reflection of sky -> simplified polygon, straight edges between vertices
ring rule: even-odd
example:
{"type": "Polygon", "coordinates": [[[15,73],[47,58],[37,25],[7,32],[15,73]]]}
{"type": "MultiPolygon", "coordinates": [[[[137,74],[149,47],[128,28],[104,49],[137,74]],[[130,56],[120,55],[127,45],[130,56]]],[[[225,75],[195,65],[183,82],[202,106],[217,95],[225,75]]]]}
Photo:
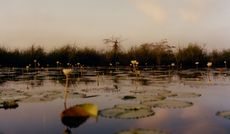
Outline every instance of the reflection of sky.
{"type": "Polygon", "coordinates": [[[158,129],[167,131],[179,134],[195,134],[193,133],[200,134],[204,133],[211,134],[229,132],[229,130],[227,131],[221,126],[213,119],[213,113],[210,113],[203,109],[195,106],[191,107],[193,108],[182,110],[159,110],[161,109],[156,110],[156,114],[151,120],[149,119],[138,121],[136,122],[136,126],[140,126],[150,128],[158,128],[158,129]]]}

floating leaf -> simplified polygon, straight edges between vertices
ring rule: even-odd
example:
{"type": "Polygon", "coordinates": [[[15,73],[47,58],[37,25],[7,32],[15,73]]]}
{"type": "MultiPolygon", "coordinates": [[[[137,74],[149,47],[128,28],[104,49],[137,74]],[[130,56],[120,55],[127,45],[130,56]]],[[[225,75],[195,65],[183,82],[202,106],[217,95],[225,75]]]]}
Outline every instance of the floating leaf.
{"type": "Polygon", "coordinates": [[[201,95],[202,94],[188,92],[175,92],[176,95],[171,97],[182,98],[189,98],[200,97],[201,95]]]}
{"type": "Polygon", "coordinates": [[[113,107],[118,108],[119,108],[127,110],[132,110],[145,109],[149,109],[150,107],[146,105],[140,104],[118,104],[113,107]]]}
{"type": "Polygon", "coordinates": [[[136,99],[136,97],[134,96],[128,95],[126,96],[125,96],[121,99],[125,100],[136,99]]]}
{"type": "Polygon", "coordinates": [[[164,108],[184,108],[189,107],[193,105],[193,103],[191,102],[176,100],[165,100],[161,101],[145,101],[141,103],[143,104],[155,107],[164,108]]]}
{"type": "Polygon", "coordinates": [[[158,96],[169,97],[177,95],[176,94],[171,92],[170,90],[160,89],[152,89],[154,90],[149,90],[149,91],[145,93],[149,94],[153,94],[158,96]]]}
{"type": "Polygon", "coordinates": [[[230,111],[223,111],[221,112],[217,112],[217,114],[215,115],[228,119],[230,119],[230,111]]]}
{"type": "Polygon", "coordinates": [[[143,129],[132,129],[128,130],[124,130],[117,133],[115,134],[170,134],[162,131],[157,130],[143,129]]]}
{"type": "Polygon", "coordinates": [[[140,100],[141,102],[146,101],[157,101],[164,100],[166,97],[159,95],[136,95],[137,100],[140,100]]]}
{"type": "MultiPolygon", "coordinates": [[[[167,97],[175,96],[176,94],[171,92],[171,91],[163,89],[155,89],[152,91],[155,95],[167,97]]],[[[150,91],[150,93],[151,93],[151,92],[150,91]]]]}
{"type": "Polygon", "coordinates": [[[118,104],[120,105],[116,105],[112,108],[104,109],[100,111],[100,115],[104,117],[110,118],[125,119],[134,119],[143,118],[154,115],[154,111],[152,111],[152,109],[150,107],[138,104],[118,104]]]}
{"type": "Polygon", "coordinates": [[[157,101],[164,100],[166,97],[158,95],[152,95],[142,94],[139,94],[135,95],[127,95],[121,98],[124,100],[134,100],[142,102],[145,101],[157,101]]]}
{"type": "Polygon", "coordinates": [[[88,92],[86,93],[91,92],[96,93],[94,92],[99,93],[97,92],[104,93],[111,93],[118,92],[121,90],[115,87],[101,87],[99,88],[90,88],[82,89],[83,92],[88,92]]]}
{"type": "Polygon", "coordinates": [[[18,106],[18,105],[15,100],[7,100],[5,101],[1,101],[0,104],[0,108],[8,109],[17,108],[18,106]]]}
{"type": "Polygon", "coordinates": [[[90,117],[96,117],[98,114],[98,109],[97,105],[89,103],[87,103],[85,104],[76,105],[74,106],[64,110],[63,112],[62,110],[61,117],[62,123],[67,126],[71,128],[80,126],[82,124],[90,117]]]}
{"type": "Polygon", "coordinates": [[[146,93],[146,90],[140,89],[135,89],[137,90],[132,90],[129,92],[137,94],[136,93],[142,94],[140,93],[146,93]]]}
{"type": "Polygon", "coordinates": [[[171,92],[171,91],[163,89],[156,89],[148,90],[138,89],[136,90],[132,90],[129,92],[133,93],[146,94],[156,95],[160,94],[164,95],[162,94],[170,94],[171,92]]]}

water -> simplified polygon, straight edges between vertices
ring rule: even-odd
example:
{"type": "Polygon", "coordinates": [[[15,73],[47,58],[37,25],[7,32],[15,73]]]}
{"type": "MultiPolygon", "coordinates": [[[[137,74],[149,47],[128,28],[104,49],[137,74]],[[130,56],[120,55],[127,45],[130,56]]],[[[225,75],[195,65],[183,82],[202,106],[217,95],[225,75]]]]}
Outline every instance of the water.
{"type": "Polygon", "coordinates": [[[45,134],[55,133],[56,134],[67,132],[67,129],[73,133],[88,134],[96,133],[113,134],[122,130],[134,129],[138,128],[145,129],[152,129],[174,134],[214,134],[219,133],[226,134],[230,133],[230,127],[229,129],[230,120],[215,115],[219,111],[223,111],[230,110],[230,105],[229,101],[230,95],[230,79],[228,71],[220,72],[213,70],[209,73],[204,70],[197,71],[195,70],[172,71],[164,70],[141,70],[141,76],[137,76],[127,69],[114,70],[100,69],[89,68],[79,72],[75,71],[69,81],[66,103],[65,106],[65,84],[66,80],[60,70],[52,69],[47,69],[35,71],[31,70],[27,72],[22,70],[2,69],[0,75],[1,78],[0,93],[1,100],[16,99],[19,106],[14,109],[0,109],[0,134],[15,134],[22,133],[45,134]],[[172,92],[192,92],[202,95],[199,97],[180,97],[182,98],[167,97],[167,99],[173,99],[192,102],[192,106],[184,108],[174,108],[176,109],[154,107],[150,108],[156,113],[154,115],[137,119],[126,119],[108,118],[101,116],[99,112],[97,117],[78,118],[78,124],[74,127],[70,128],[62,121],[61,114],[64,110],[79,104],[91,103],[98,107],[98,111],[108,108],[112,108],[115,104],[140,103],[136,100],[123,100],[124,95],[133,95],[142,94],[141,91],[150,91],[152,90],[168,90],[172,92]]]}

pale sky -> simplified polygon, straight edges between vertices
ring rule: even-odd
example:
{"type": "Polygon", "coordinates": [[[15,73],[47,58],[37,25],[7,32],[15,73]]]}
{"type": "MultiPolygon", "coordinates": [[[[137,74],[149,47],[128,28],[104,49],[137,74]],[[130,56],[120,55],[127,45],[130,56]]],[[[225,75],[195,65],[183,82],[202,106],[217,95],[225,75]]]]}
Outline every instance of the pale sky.
{"type": "Polygon", "coordinates": [[[0,0],[0,46],[6,46],[10,48],[25,48],[34,44],[43,46],[47,49],[57,48],[68,43],[75,43],[83,47],[87,46],[91,47],[102,48],[106,46],[102,40],[113,36],[125,39],[122,43],[124,48],[128,48],[133,45],[138,45],[147,42],[155,42],[167,38],[172,45],[181,46],[190,42],[196,42],[199,44],[206,44],[207,49],[226,48],[230,48],[230,0],[0,0]]]}

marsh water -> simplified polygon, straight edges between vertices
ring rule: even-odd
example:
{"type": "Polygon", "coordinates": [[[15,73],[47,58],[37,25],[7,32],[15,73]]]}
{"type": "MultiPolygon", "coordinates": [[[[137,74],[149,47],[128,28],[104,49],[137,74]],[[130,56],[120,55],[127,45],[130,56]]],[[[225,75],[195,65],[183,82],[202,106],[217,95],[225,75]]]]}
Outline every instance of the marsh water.
{"type": "Polygon", "coordinates": [[[138,129],[157,130],[162,132],[176,134],[215,134],[217,133],[226,134],[230,133],[230,120],[216,115],[220,111],[225,111],[230,110],[230,74],[229,70],[221,71],[214,69],[208,71],[205,69],[199,70],[195,69],[185,70],[173,70],[161,69],[143,68],[138,74],[132,71],[128,68],[87,68],[81,69],[75,68],[73,73],[69,77],[67,86],[66,83],[67,79],[63,74],[61,68],[49,68],[32,70],[28,70],[17,68],[2,68],[0,72],[0,100],[14,100],[18,103],[18,107],[12,108],[0,108],[0,134],[17,134],[21,133],[46,134],[59,134],[66,133],[89,134],[113,134],[118,133],[123,130],[138,129]],[[155,114],[138,117],[117,118],[116,116],[103,116],[103,110],[113,107],[118,104],[140,104],[140,100],[134,99],[129,99],[128,97],[137,95],[148,96],[147,92],[152,91],[167,91],[172,93],[185,92],[200,94],[194,97],[183,95],[179,97],[172,95],[165,96],[166,99],[190,102],[191,106],[185,107],[170,107],[162,107],[152,106],[151,109],[155,114]],[[90,103],[97,107],[98,111],[97,116],[84,118],[77,118],[71,122],[71,126],[62,119],[61,114],[64,110],[77,105],[88,104],[90,103]],[[126,95],[127,99],[124,99],[126,95]]]}

